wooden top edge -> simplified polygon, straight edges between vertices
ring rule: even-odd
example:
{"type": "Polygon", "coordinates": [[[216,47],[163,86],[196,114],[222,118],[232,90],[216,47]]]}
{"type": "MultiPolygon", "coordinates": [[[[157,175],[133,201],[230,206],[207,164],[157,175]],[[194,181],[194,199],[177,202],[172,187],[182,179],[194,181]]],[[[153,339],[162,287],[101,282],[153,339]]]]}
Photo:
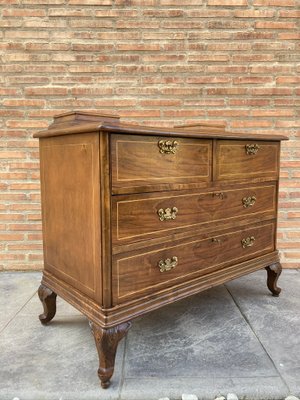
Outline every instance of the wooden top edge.
{"type": "Polygon", "coordinates": [[[69,111],[64,113],[58,114],[53,117],[55,121],[56,120],[65,116],[80,115],[95,117],[102,118],[100,117],[113,118],[120,119],[120,116],[117,114],[111,114],[92,112],[82,111],[78,110],[80,111],[69,111]]]}
{"type": "Polygon", "coordinates": [[[205,138],[236,139],[247,140],[251,139],[260,140],[267,140],[274,141],[289,140],[288,136],[280,135],[265,134],[244,132],[232,132],[224,130],[216,129],[212,126],[195,129],[173,128],[160,128],[148,126],[144,126],[124,124],[117,125],[103,124],[101,130],[113,133],[126,134],[137,134],[150,135],[165,136],[182,137],[205,138]]]}
{"type": "Polygon", "coordinates": [[[196,129],[172,128],[164,128],[126,124],[111,123],[105,122],[89,122],[75,125],[62,127],[58,125],[49,129],[37,132],[32,136],[35,138],[42,138],[56,136],[60,136],[72,134],[91,133],[89,132],[104,131],[110,133],[141,135],[146,135],[178,137],[185,137],[211,139],[213,138],[220,139],[233,139],[248,140],[252,139],[259,140],[266,140],[275,141],[288,140],[288,137],[281,135],[277,135],[243,132],[231,132],[212,127],[204,127],[196,129]]]}
{"type": "Polygon", "coordinates": [[[202,123],[196,123],[190,124],[174,125],[174,128],[193,128],[197,129],[199,127],[208,127],[225,128],[226,126],[226,124],[224,123],[215,123],[206,122],[202,123]]]}

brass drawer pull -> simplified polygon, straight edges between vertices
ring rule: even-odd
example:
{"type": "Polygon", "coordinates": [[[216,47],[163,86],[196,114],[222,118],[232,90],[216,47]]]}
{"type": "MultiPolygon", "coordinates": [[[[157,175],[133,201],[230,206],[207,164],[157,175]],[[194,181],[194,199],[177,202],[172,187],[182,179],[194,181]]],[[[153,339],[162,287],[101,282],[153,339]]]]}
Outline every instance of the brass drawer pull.
{"type": "Polygon", "coordinates": [[[246,144],[245,146],[246,154],[249,155],[256,155],[260,147],[256,144],[246,144]]]}
{"type": "Polygon", "coordinates": [[[244,248],[250,247],[253,246],[253,245],[255,241],[255,237],[253,236],[249,237],[248,237],[241,240],[242,246],[244,248]]]}
{"type": "Polygon", "coordinates": [[[164,259],[166,260],[161,260],[158,262],[158,266],[160,270],[160,272],[165,272],[170,270],[176,267],[178,263],[178,258],[175,256],[174,256],[170,259],[171,258],[164,259]]]}
{"type": "Polygon", "coordinates": [[[159,151],[160,153],[165,154],[175,154],[176,150],[177,150],[178,142],[174,140],[175,141],[165,140],[160,140],[158,143],[159,151]]]}
{"type": "Polygon", "coordinates": [[[212,238],[212,242],[215,243],[221,244],[219,243],[221,243],[221,239],[217,238],[212,238]]]}
{"type": "Polygon", "coordinates": [[[255,203],[257,199],[256,200],[256,196],[248,196],[250,197],[245,197],[242,199],[243,207],[245,208],[252,207],[255,203]]]}
{"type": "Polygon", "coordinates": [[[169,208],[163,209],[159,209],[157,212],[160,221],[172,220],[176,219],[177,214],[178,210],[176,207],[171,208],[173,209],[169,208]]]}
{"type": "Polygon", "coordinates": [[[213,197],[218,197],[218,198],[223,200],[225,196],[223,192],[220,192],[212,194],[215,196],[213,197]]]}

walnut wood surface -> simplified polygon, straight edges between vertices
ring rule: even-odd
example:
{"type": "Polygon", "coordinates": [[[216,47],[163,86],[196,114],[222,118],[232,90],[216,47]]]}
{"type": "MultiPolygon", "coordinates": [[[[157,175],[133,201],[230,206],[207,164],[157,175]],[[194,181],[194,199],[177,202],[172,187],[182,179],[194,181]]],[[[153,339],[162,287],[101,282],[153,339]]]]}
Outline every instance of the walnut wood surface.
{"type": "Polygon", "coordinates": [[[278,279],[282,271],[282,267],[280,263],[278,262],[266,267],[267,273],[267,285],[270,291],[272,292],[273,296],[278,297],[282,289],[278,287],[277,284],[278,279]]]}
{"type": "Polygon", "coordinates": [[[124,257],[120,256],[116,257],[113,266],[113,294],[114,304],[152,292],[160,290],[184,280],[188,281],[202,274],[208,274],[222,268],[227,265],[239,262],[274,250],[275,227],[273,223],[259,225],[254,228],[246,227],[241,230],[235,230],[222,234],[209,236],[205,238],[193,238],[192,240],[176,245],[170,245],[165,249],[160,248],[150,251],[139,251],[124,257]],[[173,269],[166,272],[160,272],[158,264],[160,260],[170,259],[174,256],[178,258],[178,265],[173,269]],[[243,248],[241,242],[244,239],[252,236],[256,239],[251,247],[243,248]]]}
{"type": "Polygon", "coordinates": [[[43,305],[44,311],[40,316],[39,314],[39,318],[42,324],[46,324],[51,321],[54,317],[56,313],[56,300],[57,294],[47,287],[41,284],[38,290],[38,295],[43,305]]]}
{"type": "Polygon", "coordinates": [[[138,240],[161,236],[184,230],[195,231],[201,225],[206,226],[212,222],[229,223],[233,225],[242,217],[247,224],[253,222],[253,217],[264,219],[276,216],[276,201],[277,189],[275,184],[264,184],[244,187],[239,189],[212,191],[205,192],[191,191],[187,193],[177,192],[165,192],[161,193],[119,196],[114,196],[112,200],[112,220],[113,244],[128,242],[132,243],[138,240]],[[178,211],[173,219],[161,221],[158,213],[160,209],[164,210],[175,207],[178,211]],[[255,197],[255,203],[251,206],[245,207],[243,199],[248,197],[255,197]]]}
{"type": "Polygon", "coordinates": [[[99,137],[96,133],[79,136],[73,136],[44,139],[40,141],[41,178],[43,223],[44,257],[46,268],[52,272],[91,297],[100,300],[102,295],[99,275],[100,273],[99,266],[101,249],[99,245],[100,239],[100,213],[99,144],[99,137]]]}
{"type": "Polygon", "coordinates": [[[44,271],[42,283],[48,287],[84,314],[91,321],[104,328],[116,326],[118,324],[132,320],[144,314],[162,307],[163,306],[169,304],[205,290],[266,267],[272,264],[279,262],[278,251],[274,251],[242,262],[227,266],[208,275],[202,275],[190,281],[185,281],[159,291],[144,295],[139,297],[109,308],[99,308],[99,305],[81,292],[56,277],[48,271],[44,271]]]}
{"type": "Polygon", "coordinates": [[[279,171],[278,158],[280,147],[280,143],[268,142],[262,142],[246,141],[246,142],[230,140],[219,140],[217,143],[215,161],[215,180],[245,178],[250,179],[255,177],[268,176],[271,178],[278,178],[279,171]],[[247,155],[245,147],[248,145],[256,145],[260,147],[256,154],[247,155]]]}
{"type": "Polygon", "coordinates": [[[112,187],[131,187],[141,185],[153,185],[165,183],[183,183],[199,181],[210,181],[211,175],[212,142],[207,140],[181,139],[175,140],[178,144],[174,154],[162,154],[158,145],[159,140],[169,140],[169,138],[136,136],[112,135],[111,140],[112,172],[112,187]]]}
{"type": "Polygon", "coordinates": [[[107,387],[113,373],[115,356],[118,342],[126,333],[130,325],[129,321],[148,312],[198,292],[265,267],[268,274],[267,284],[273,295],[279,295],[277,283],[281,270],[275,244],[276,236],[280,140],[286,140],[284,136],[227,132],[218,127],[164,129],[120,124],[115,116],[71,112],[59,116],[50,129],[36,134],[40,139],[43,228],[45,268],[39,295],[44,306],[44,313],[41,317],[42,324],[48,322],[54,317],[56,293],[86,315],[93,324],[93,331],[99,355],[99,376],[103,387],[107,387]],[[158,146],[160,140],[177,141],[178,145],[174,154],[162,154],[158,146]],[[175,220],[159,221],[157,211],[175,206],[178,210],[175,220]],[[245,144],[256,144],[259,148],[257,154],[246,155],[245,144]],[[253,196],[257,199],[251,207],[243,207],[242,198],[253,196]]]}
{"type": "Polygon", "coordinates": [[[99,364],[98,375],[101,382],[102,388],[107,388],[110,384],[110,380],[112,376],[114,371],[115,359],[117,348],[119,341],[124,337],[131,326],[131,322],[127,322],[110,328],[104,329],[97,325],[92,323],[91,325],[99,357],[99,364]]]}

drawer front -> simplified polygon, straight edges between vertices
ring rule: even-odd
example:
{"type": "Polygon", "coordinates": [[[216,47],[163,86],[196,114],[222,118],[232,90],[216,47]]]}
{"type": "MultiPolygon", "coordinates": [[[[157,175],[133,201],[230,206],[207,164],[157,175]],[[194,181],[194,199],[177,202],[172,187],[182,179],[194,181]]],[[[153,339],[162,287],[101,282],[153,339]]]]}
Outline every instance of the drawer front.
{"type": "Polygon", "coordinates": [[[276,184],[267,184],[263,186],[256,186],[239,189],[201,193],[195,192],[186,194],[166,193],[160,195],[154,194],[123,196],[115,196],[112,201],[113,207],[113,229],[112,233],[114,244],[122,243],[171,234],[180,229],[186,230],[198,228],[200,225],[223,220],[228,223],[233,222],[237,219],[257,218],[276,217],[276,184]]]}
{"type": "Polygon", "coordinates": [[[272,177],[277,179],[279,175],[279,160],[280,144],[279,142],[251,141],[217,140],[215,171],[215,180],[244,179],[264,177],[272,177]]]}
{"type": "Polygon", "coordinates": [[[209,140],[157,137],[152,137],[132,135],[112,135],[111,142],[112,168],[112,187],[130,187],[165,184],[197,182],[201,181],[206,182],[211,179],[211,170],[212,142],[209,140]]]}
{"type": "Polygon", "coordinates": [[[247,260],[274,250],[275,232],[275,223],[267,223],[254,227],[208,237],[204,239],[192,240],[185,244],[171,245],[167,248],[155,250],[122,258],[115,258],[113,264],[113,282],[114,304],[116,304],[148,294],[192,279],[199,276],[222,268],[228,265],[247,260]]]}

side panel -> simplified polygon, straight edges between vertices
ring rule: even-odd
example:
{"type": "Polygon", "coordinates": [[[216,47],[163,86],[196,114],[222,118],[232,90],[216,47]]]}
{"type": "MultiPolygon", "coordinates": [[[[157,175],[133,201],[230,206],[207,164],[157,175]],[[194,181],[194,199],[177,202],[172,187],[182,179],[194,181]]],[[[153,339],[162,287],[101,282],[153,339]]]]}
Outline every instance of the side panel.
{"type": "Polygon", "coordinates": [[[90,134],[63,136],[40,139],[41,179],[42,193],[43,233],[45,270],[50,272],[59,279],[72,286],[101,304],[102,300],[101,277],[101,262],[100,245],[101,241],[100,222],[100,188],[99,165],[99,134],[95,132],[90,134]]]}

